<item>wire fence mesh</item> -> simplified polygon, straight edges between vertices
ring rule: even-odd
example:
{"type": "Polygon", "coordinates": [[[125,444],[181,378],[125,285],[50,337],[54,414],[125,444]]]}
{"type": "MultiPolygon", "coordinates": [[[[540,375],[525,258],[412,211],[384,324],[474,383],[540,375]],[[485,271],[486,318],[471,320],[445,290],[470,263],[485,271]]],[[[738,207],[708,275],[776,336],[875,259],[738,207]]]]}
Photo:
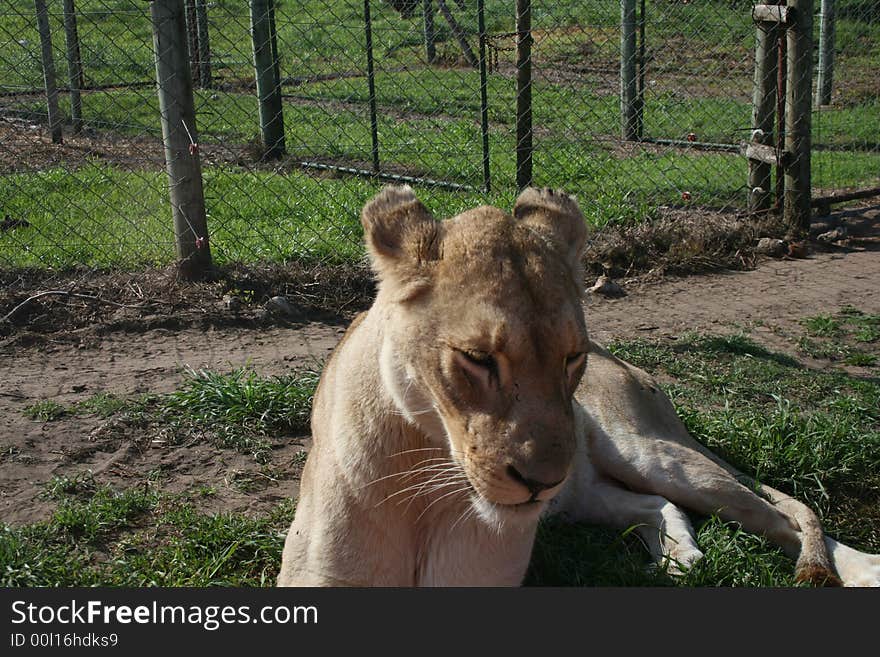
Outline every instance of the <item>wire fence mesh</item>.
{"type": "Polygon", "coordinates": [[[814,168],[815,185],[822,194],[837,190],[880,186],[880,113],[880,4],[875,0],[816,0],[817,75],[813,118],[814,168]]]}
{"type": "MultiPolygon", "coordinates": [[[[524,135],[516,96],[522,92],[522,32],[513,3],[501,0],[186,0],[187,36],[196,110],[191,142],[201,162],[208,230],[214,262],[356,263],[362,255],[358,214],[365,200],[387,181],[410,181],[432,209],[442,217],[486,200],[509,208],[515,195],[524,135]],[[268,144],[266,129],[274,122],[275,135],[268,144]],[[271,64],[260,71],[260,51],[271,64]]],[[[529,78],[533,183],[563,188],[578,195],[588,218],[597,227],[641,222],[667,212],[745,212],[749,202],[748,163],[740,150],[751,134],[756,29],[750,0],[624,0],[620,4],[592,0],[518,1],[530,10],[529,78]]],[[[160,115],[150,3],[139,0],[7,0],[0,13],[0,268],[139,267],[172,262],[176,256],[160,115]],[[53,68],[59,119],[50,116],[45,73],[53,68]],[[44,3],[47,29],[39,30],[40,5],[44,3]],[[63,131],[63,143],[52,143],[54,127],[63,131]]],[[[866,0],[817,0],[814,38],[830,35],[822,17],[836,4],[830,103],[816,104],[813,123],[813,187],[823,191],[880,185],[880,4],[866,0]]]]}

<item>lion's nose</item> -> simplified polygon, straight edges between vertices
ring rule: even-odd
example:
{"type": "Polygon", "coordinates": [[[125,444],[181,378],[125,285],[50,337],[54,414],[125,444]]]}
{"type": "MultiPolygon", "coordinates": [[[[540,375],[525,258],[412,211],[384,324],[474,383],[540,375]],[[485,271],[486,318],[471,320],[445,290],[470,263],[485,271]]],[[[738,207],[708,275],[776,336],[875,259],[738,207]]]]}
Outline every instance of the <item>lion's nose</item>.
{"type": "Polygon", "coordinates": [[[507,469],[507,473],[510,478],[526,487],[532,495],[532,500],[535,500],[542,491],[554,488],[563,482],[565,478],[550,482],[542,481],[525,476],[512,465],[508,465],[507,469]]]}

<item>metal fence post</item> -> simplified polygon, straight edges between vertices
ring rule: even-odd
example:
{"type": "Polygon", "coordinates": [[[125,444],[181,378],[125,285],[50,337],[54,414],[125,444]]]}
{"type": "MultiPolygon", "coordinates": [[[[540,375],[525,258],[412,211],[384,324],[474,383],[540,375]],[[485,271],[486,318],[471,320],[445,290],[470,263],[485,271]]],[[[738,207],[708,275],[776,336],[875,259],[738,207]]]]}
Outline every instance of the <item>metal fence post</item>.
{"type": "Polygon", "coordinates": [[[433,64],[436,60],[435,34],[434,19],[434,10],[432,0],[423,0],[424,39],[425,40],[426,58],[428,64],[433,64]]]}
{"type": "Polygon", "coordinates": [[[481,139],[483,167],[483,184],[485,192],[491,192],[489,136],[488,99],[488,87],[486,53],[487,35],[485,21],[485,0],[477,0],[479,43],[480,100],[481,106],[480,118],[481,128],[481,139]]]}
{"type": "Polygon", "coordinates": [[[816,106],[827,105],[831,103],[831,98],[833,79],[835,40],[835,0],[821,0],[818,63],[818,77],[816,101],[816,106]]]}
{"type": "Polygon", "coordinates": [[[191,66],[191,75],[194,83],[201,88],[210,88],[211,82],[210,50],[208,28],[207,5],[205,0],[186,0],[186,15],[189,51],[191,66]]]}
{"type": "Polygon", "coordinates": [[[533,173],[532,89],[531,47],[532,43],[531,26],[531,0],[516,0],[516,49],[517,53],[516,70],[517,93],[516,106],[516,183],[519,190],[532,185],[533,173]]]}
{"type": "Polygon", "coordinates": [[[646,4],[645,0],[640,0],[639,6],[638,25],[637,86],[636,117],[636,129],[637,139],[643,139],[644,121],[645,97],[645,79],[647,62],[646,31],[646,4]]]}
{"type": "Polygon", "coordinates": [[[788,7],[794,10],[794,16],[787,33],[787,78],[785,130],[785,150],[790,159],[785,165],[784,219],[791,234],[808,234],[811,216],[811,129],[813,50],[813,0],[788,0],[788,7]]]}
{"type": "MultiPolygon", "coordinates": [[[[268,7],[269,29],[272,52],[273,73],[276,86],[276,93],[279,99],[282,99],[282,80],[280,66],[280,55],[277,40],[277,32],[275,16],[275,0],[269,0],[268,7]]],[[[279,104],[283,101],[279,100],[279,104]]]]}
{"type": "Polygon", "coordinates": [[[41,45],[41,53],[43,73],[47,103],[47,111],[52,143],[59,143],[63,142],[62,121],[58,104],[58,94],[56,82],[56,74],[46,0],[34,0],[39,34],[41,45]]]}
{"type": "MultiPolygon", "coordinates": [[[[752,142],[769,146],[774,145],[774,122],[777,97],[777,65],[778,59],[777,44],[780,34],[777,24],[766,22],[758,22],[756,26],[757,31],[752,116],[752,142]]],[[[770,209],[771,201],[772,165],[764,161],[749,158],[749,209],[752,212],[770,209]]]]}
{"type": "Polygon", "coordinates": [[[198,34],[196,20],[195,0],[184,0],[185,4],[185,10],[187,33],[188,52],[189,56],[191,76],[194,85],[199,83],[200,75],[199,70],[198,55],[199,51],[198,46],[198,34]]]}
{"type": "Polygon", "coordinates": [[[211,268],[211,262],[195,116],[193,90],[187,51],[187,29],[185,17],[184,0],[153,0],[150,5],[158,91],[166,164],[169,180],[169,186],[179,271],[183,278],[199,278],[211,268]]]}
{"type": "Polygon", "coordinates": [[[276,79],[277,68],[272,43],[270,4],[274,0],[250,0],[250,5],[253,51],[261,130],[265,154],[266,158],[275,158],[283,156],[286,151],[284,129],[282,97],[280,91],[280,80],[276,79]]]}
{"type": "Polygon", "coordinates": [[[370,118],[371,138],[371,155],[373,172],[378,174],[380,170],[376,89],[375,88],[375,78],[372,37],[372,26],[370,0],[364,0],[364,21],[368,90],[368,98],[370,118]]]}
{"type": "Polygon", "coordinates": [[[81,88],[83,84],[83,76],[79,43],[75,5],[73,0],[64,0],[63,5],[68,68],[70,89],[71,118],[73,133],[78,134],[82,129],[82,119],[81,88]]]}
{"type": "Polygon", "coordinates": [[[637,82],[636,41],[636,0],[621,0],[621,33],[620,56],[620,95],[621,117],[621,133],[622,139],[632,141],[638,140],[638,120],[639,110],[637,82]]]}
{"type": "Polygon", "coordinates": [[[198,43],[199,83],[202,88],[208,88],[212,87],[211,54],[209,37],[207,0],[196,0],[196,7],[195,5],[198,43]]]}

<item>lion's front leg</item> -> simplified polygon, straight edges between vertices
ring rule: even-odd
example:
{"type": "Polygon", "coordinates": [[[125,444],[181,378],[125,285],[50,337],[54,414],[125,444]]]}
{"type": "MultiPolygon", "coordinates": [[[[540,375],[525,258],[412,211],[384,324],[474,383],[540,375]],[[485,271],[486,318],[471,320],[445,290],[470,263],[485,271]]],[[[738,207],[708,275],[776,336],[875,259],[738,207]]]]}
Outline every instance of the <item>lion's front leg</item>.
{"type": "Polygon", "coordinates": [[[680,575],[686,571],[703,556],[695,538],[693,527],[684,512],[667,499],[656,495],[645,495],[627,490],[610,481],[588,489],[578,502],[577,516],[568,516],[577,521],[608,525],[622,529],[633,528],[636,534],[641,538],[655,563],[671,575],[680,575]]]}
{"type": "Polygon", "coordinates": [[[674,504],[661,496],[636,493],[625,489],[615,482],[607,479],[595,480],[592,475],[578,472],[577,466],[572,478],[551,506],[550,512],[572,522],[582,522],[607,525],[621,529],[632,528],[644,543],[656,564],[671,575],[681,575],[704,555],[697,545],[692,525],[684,512],[674,504]]]}

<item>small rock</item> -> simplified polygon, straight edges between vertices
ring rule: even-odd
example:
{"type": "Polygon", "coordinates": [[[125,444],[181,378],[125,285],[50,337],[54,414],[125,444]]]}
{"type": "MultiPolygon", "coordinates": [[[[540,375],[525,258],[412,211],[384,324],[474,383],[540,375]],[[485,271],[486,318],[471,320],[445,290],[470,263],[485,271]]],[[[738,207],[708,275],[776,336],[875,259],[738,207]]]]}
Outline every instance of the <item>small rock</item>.
{"type": "Polygon", "coordinates": [[[236,312],[241,309],[241,304],[240,300],[236,296],[226,294],[223,298],[223,302],[224,308],[230,311],[236,312]]]}
{"type": "Polygon", "coordinates": [[[848,238],[848,231],[845,226],[841,226],[828,231],[821,234],[816,237],[817,240],[828,243],[835,242],[848,238]]]}
{"type": "Polygon", "coordinates": [[[788,256],[792,258],[807,258],[809,254],[809,249],[808,244],[804,241],[800,241],[796,242],[792,242],[788,244],[788,256]]]}
{"type": "Polygon", "coordinates": [[[780,257],[786,253],[786,245],[783,240],[766,237],[759,239],[756,248],[756,253],[773,257],[780,257]]]}
{"type": "Polygon", "coordinates": [[[288,318],[294,317],[298,314],[295,308],[290,303],[286,297],[278,295],[269,299],[266,304],[266,309],[270,312],[281,315],[288,318]]]}
{"type": "Polygon", "coordinates": [[[589,290],[590,292],[603,295],[603,296],[614,297],[624,296],[626,294],[621,286],[606,275],[603,275],[598,278],[596,282],[589,290]]]}

